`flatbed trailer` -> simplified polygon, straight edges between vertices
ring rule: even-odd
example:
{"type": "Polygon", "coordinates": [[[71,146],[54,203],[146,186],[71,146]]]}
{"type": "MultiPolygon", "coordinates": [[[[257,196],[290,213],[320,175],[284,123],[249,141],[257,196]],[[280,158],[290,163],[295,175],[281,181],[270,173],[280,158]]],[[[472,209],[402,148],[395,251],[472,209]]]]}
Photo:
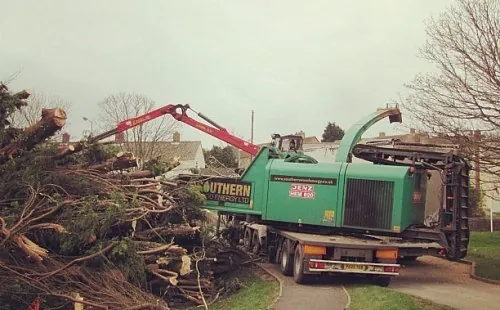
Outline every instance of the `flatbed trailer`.
{"type": "Polygon", "coordinates": [[[400,265],[398,259],[403,255],[414,253],[433,255],[438,255],[444,249],[438,242],[408,241],[400,238],[376,235],[332,234],[327,235],[278,229],[273,226],[246,222],[241,223],[244,232],[242,237],[245,249],[254,253],[266,255],[270,263],[278,263],[283,274],[289,276],[293,276],[296,283],[302,283],[309,275],[326,274],[352,274],[366,276],[373,279],[376,283],[382,286],[387,286],[392,278],[399,275],[400,265]]]}

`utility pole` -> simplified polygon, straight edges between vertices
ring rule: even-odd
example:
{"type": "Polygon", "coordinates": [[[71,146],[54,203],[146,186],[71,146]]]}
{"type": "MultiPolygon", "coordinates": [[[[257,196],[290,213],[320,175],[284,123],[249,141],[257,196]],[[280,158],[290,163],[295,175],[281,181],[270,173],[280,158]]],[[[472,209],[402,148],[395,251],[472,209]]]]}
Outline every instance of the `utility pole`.
{"type": "MultiPolygon", "coordinates": [[[[251,142],[253,145],[254,141],[254,111],[252,108],[251,115],[251,142]]],[[[251,160],[253,160],[253,156],[251,156],[251,160]]]]}
{"type": "Polygon", "coordinates": [[[92,136],[93,132],[93,120],[90,119],[86,117],[83,117],[84,122],[85,121],[88,121],[90,124],[90,136],[92,136]]]}
{"type": "Polygon", "coordinates": [[[254,110],[252,110],[251,115],[251,143],[254,143],[254,110]]]}

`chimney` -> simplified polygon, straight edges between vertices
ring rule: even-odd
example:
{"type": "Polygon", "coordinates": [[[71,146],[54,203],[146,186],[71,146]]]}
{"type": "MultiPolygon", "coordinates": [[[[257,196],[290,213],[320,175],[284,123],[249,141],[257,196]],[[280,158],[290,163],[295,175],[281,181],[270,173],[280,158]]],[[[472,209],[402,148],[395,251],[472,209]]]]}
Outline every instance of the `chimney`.
{"type": "Polygon", "coordinates": [[[64,133],[62,136],[62,143],[69,143],[70,141],[70,135],[68,133],[64,133]]]}
{"type": "Polygon", "coordinates": [[[173,133],[173,142],[178,142],[176,143],[180,142],[180,133],[176,131],[176,132],[173,133]]]}
{"type": "Polygon", "coordinates": [[[417,131],[413,128],[410,128],[410,134],[415,134],[416,132],[417,131]]]}
{"type": "Polygon", "coordinates": [[[385,132],[379,132],[379,138],[385,137],[386,136],[385,132]]]}
{"type": "Polygon", "coordinates": [[[118,143],[124,143],[125,141],[125,136],[124,132],[120,132],[115,135],[115,142],[118,143]]]}

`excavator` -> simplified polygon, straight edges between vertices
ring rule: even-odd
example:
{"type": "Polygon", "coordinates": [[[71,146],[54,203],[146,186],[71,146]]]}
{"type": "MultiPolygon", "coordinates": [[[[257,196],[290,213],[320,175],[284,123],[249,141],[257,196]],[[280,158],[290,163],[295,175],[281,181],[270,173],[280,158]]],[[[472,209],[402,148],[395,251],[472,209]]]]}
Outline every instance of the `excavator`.
{"type": "MultiPolygon", "coordinates": [[[[367,129],[384,118],[388,118],[390,123],[403,121],[399,107],[388,107],[377,110],[362,118],[349,128],[340,142],[334,162],[321,163],[304,152],[302,136],[273,134],[270,145],[259,146],[234,136],[214,121],[186,105],[166,105],[141,116],[122,121],[114,129],[90,138],[90,142],[95,142],[168,114],[178,121],[185,123],[252,155],[252,163],[236,178],[198,178],[207,200],[201,208],[216,211],[220,219],[221,215],[231,216],[237,233],[231,235],[238,241],[243,240],[244,248],[256,254],[265,254],[271,262],[278,262],[283,273],[301,284],[311,274],[351,274],[372,277],[382,286],[389,286],[390,278],[399,275],[401,259],[413,259],[422,255],[446,256],[449,260],[458,260],[466,257],[469,240],[468,214],[469,210],[468,188],[470,168],[467,161],[456,154],[382,147],[358,143],[367,129]],[[437,170],[442,178],[441,192],[443,198],[438,210],[437,220],[430,226],[425,224],[426,190],[430,170],[437,170]],[[188,109],[211,125],[202,123],[188,116],[188,109]],[[362,159],[367,163],[352,163],[353,156],[362,159]]],[[[196,176],[188,175],[189,182],[196,181],[196,176]]]]}
{"type": "Polygon", "coordinates": [[[93,137],[89,137],[89,142],[93,143],[107,138],[163,116],[170,115],[175,119],[191,126],[240,149],[252,155],[256,155],[260,149],[259,146],[253,144],[237,137],[231,134],[223,127],[203,114],[194,110],[187,104],[170,104],[151,111],[139,116],[121,121],[115,128],[93,137]],[[194,119],[187,115],[188,109],[213,126],[211,126],[204,124],[194,119]]]}
{"type": "MultiPolygon", "coordinates": [[[[89,143],[93,143],[110,137],[146,123],[155,119],[166,115],[170,115],[176,120],[208,134],[233,146],[253,156],[257,155],[261,147],[237,137],[228,132],[228,130],[202,113],[198,112],[191,108],[189,104],[170,104],[151,111],[139,116],[121,121],[115,128],[95,136],[89,138],[89,143]],[[191,111],[211,125],[208,125],[198,121],[187,115],[187,111],[191,111]]],[[[303,138],[299,135],[287,135],[273,134],[272,137],[271,145],[275,146],[282,156],[286,156],[288,151],[299,152],[303,152],[303,138]]]]}

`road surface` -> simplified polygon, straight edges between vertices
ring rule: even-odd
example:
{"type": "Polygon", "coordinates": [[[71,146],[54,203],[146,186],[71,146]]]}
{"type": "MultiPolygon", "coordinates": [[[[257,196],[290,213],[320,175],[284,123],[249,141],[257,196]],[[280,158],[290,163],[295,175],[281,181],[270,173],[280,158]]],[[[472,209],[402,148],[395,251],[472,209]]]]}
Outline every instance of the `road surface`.
{"type": "Polygon", "coordinates": [[[473,310],[479,309],[492,310],[500,309],[500,286],[486,283],[470,278],[470,265],[456,262],[452,262],[442,259],[434,257],[425,256],[420,258],[415,262],[409,263],[401,269],[400,276],[392,281],[390,287],[396,290],[452,307],[456,309],[473,310]]]}
{"type": "MultiPolygon", "coordinates": [[[[390,288],[395,290],[429,300],[439,304],[446,305],[458,310],[474,310],[478,309],[491,310],[500,310],[500,286],[479,281],[470,278],[470,265],[433,257],[419,257],[417,261],[403,265],[399,276],[391,281],[390,288]]],[[[364,285],[366,281],[342,277],[326,277],[316,278],[306,285],[299,285],[294,282],[292,277],[286,277],[282,275],[278,264],[261,264],[261,266],[281,280],[283,284],[282,296],[273,309],[277,310],[292,309],[321,310],[325,309],[334,310],[344,310],[347,303],[348,298],[342,287],[342,283],[364,285]]]]}
{"type": "Polygon", "coordinates": [[[273,308],[273,310],[299,310],[303,309],[310,310],[344,310],[347,304],[348,298],[342,286],[339,278],[334,277],[315,279],[309,283],[302,285],[296,284],[292,277],[287,277],[282,274],[277,264],[259,264],[270,273],[279,278],[283,282],[282,295],[273,308]]]}

